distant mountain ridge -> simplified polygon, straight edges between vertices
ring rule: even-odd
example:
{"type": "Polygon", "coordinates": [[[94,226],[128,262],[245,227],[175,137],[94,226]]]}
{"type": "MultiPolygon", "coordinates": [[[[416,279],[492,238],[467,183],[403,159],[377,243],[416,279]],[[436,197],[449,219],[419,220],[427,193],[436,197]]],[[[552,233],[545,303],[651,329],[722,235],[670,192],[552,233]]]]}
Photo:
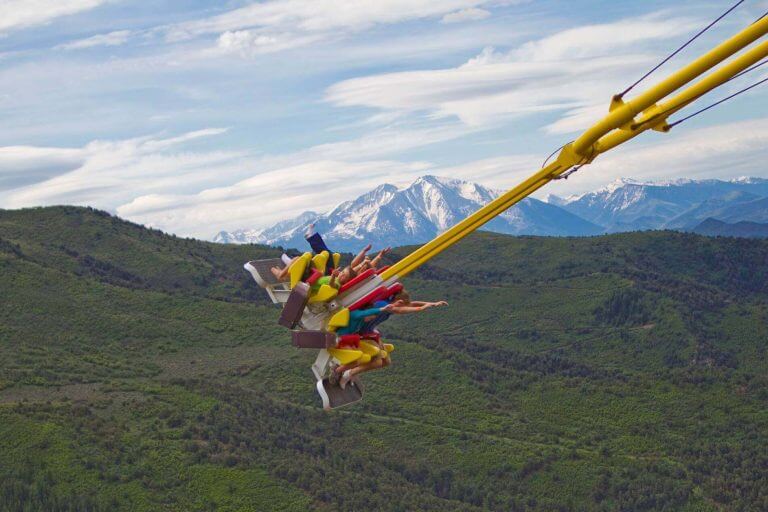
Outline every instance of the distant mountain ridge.
{"type": "MultiPolygon", "coordinates": [[[[289,247],[304,247],[304,233],[308,225],[314,221],[316,228],[333,247],[342,250],[355,250],[363,241],[379,246],[396,246],[423,243],[458,222],[498,196],[500,192],[466,181],[425,176],[418,179],[407,188],[401,189],[389,184],[384,184],[352,201],[346,201],[324,216],[309,211],[264,230],[240,230],[232,232],[220,232],[213,241],[235,243],[256,243],[289,247]]],[[[604,232],[601,227],[568,212],[557,206],[529,197],[488,224],[483,229],[506,234],[554,236],[576,235],[580,236],[595,235],[604,232]]]]}
{"type": "Polygon", "coordinates": [[[680,180],[657,183],[644,183],[626,179],[620,179],[597,191],[572,198],[564,199],[554,197],[549,200],[570,212],[605,228],[606,232],[616,232],[652,229],[690,229],[710,217],[730,222],[747,221],[759,222],[768,217],[768,180],[759,178],[741,178],[733,180],[680,180]]]}
{"type": "MultiPolygon", "coordinates": [[[[741,222],[768,223],[768,178],[739,178],[732,180],[679,180],[655,183],[645,183],[627,179],[620,179],[596,191],[567,198],[550,196],[546,202],[531,198],[526,199],[486,225],[483,229],[504,234],[550,236],[586,236],[617,232],[664,229],[692,231],[708,218],[726,222],[726,227],[741,222]]],[[[404,189],[386,183],[353,200],[344,202],[325,215],[309,211],[265,229],[242,229],[230,232],[220,231],[213,241],[224,243],[255,243],[287,247],[304,247],[304,231],[312,222],[333,246],[341,250],[354,250],[365,241],[381,246],[396,246],[424,243],[500,195],[499,191],[466,181],[425,175],[404,189]]]]}
{"type": "Polygon", "coordinates": [[[708,218],[690,231],[707,236],[725,236],[745,238],[768,238],[768,223],[759,223],[746,221],[742,221],[731,224],[712,218],[708,218]]]}

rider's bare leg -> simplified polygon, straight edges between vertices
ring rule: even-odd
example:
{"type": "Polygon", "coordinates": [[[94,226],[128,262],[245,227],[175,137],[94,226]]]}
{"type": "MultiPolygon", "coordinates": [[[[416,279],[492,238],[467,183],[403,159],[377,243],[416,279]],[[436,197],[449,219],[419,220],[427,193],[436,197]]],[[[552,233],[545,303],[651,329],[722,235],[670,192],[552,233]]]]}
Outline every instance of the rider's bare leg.
{"type": "Polygon", "coordinates": [[[386,357],[379,357],[370,362],[344,371],[339,380],[339,384],[342,388],[345,388],[347,383],[355,376],[366,372],[375,370],[391,365],[390,357],[386,357]]]}

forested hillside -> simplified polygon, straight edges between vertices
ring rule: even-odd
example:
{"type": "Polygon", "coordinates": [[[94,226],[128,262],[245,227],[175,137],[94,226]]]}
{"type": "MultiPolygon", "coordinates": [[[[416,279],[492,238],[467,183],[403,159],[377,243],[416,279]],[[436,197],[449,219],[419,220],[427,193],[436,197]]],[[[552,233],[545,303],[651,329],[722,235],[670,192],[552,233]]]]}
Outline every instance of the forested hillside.
{"type": "Polygon", "coordinates": [[[245,260],[278,255],[277,249],[213,244],[167,236],[90,209],[61,207],[0,212],[0,510],[172,510],[425,510],[498,511],[635,510],[768,510],[768,362],[768,241],[712,238],[669,232],[635,233],[583,239],[518,238],[482,233],[471,237],[405,281],[416,298],[449,300],[450,307],[388,322],[384,331],[396,346],[392,368],[366,376],[367,396],[362,405],[328,414],[320,410],[309,365],[315,354],[292,349],[286,332],[276,325],[277,311],[241,268],[245,260]]]}

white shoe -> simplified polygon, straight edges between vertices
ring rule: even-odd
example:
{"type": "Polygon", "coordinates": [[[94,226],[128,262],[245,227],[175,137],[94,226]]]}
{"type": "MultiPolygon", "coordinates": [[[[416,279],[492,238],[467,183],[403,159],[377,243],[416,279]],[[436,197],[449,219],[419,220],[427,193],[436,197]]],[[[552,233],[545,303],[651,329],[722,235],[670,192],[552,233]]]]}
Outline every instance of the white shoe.
{"type": "Polygon", "coordinates": [[[342,375],[339,381],[339,385],[342,390],[343,390],[347,387],[346,386],[350,381],[352,379],[351,370],[346,370],[342,375]]]}

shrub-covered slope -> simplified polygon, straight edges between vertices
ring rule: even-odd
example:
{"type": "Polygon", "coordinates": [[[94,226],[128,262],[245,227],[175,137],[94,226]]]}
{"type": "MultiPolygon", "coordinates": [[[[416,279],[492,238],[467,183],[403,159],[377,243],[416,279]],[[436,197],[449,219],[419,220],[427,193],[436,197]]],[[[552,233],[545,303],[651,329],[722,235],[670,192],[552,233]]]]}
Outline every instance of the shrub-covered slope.
{"type": "Polygon", "coordinates": [[[486,234],[474,235],[405,281],[414,296],[449,300],[450,307],[388,322],[384,330],[396,347],[393,368],[366,376],[367,396],[363,405],[329,414],[319,410],[309,366],[314,354],[291,349],[285,332],[276,326],[277,309],[269,305],[241,266],[248,259],[276,256],[280,251],[257,246],[225,246],[172,237],[87,209],[65,207],[0,212],[0,510],[758,510],[768,508],[768,426],[765,349],[768,338],[768,241],[717,239],[667,232],[637,233],[587,239],[516,238],[486,234]]]}

